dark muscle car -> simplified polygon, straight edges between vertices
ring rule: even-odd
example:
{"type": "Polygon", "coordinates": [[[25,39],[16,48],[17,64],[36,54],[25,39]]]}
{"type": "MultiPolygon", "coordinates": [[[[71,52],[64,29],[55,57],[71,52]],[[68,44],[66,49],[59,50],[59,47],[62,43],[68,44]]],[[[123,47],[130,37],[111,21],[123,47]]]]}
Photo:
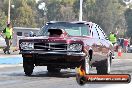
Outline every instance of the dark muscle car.
{"type": "Polygon", "coordinates": [[[36,37],[26,37],[25,39],[21,39],[19,42],[20,53],[22,54],[23,60],[23,66],[25,74],[29,76],[31,75],[35,66],[47,66],[48,73],[49,72],[60,72],[61,69],[72,68],[80,67],[80,66],[85,70],[86,74],[89,74],[89,71],[90,67],[96,67],[97,71],[97,74],[106,74],[110,73],[111,59],[112,57],[113,47],[111,43],[107,38],[105,34],[98,24],[97,26],[97,24],[90,22],[55,22],[51,21],[53,22],[49,22],[45,25],[41,29],[36,37]]]}

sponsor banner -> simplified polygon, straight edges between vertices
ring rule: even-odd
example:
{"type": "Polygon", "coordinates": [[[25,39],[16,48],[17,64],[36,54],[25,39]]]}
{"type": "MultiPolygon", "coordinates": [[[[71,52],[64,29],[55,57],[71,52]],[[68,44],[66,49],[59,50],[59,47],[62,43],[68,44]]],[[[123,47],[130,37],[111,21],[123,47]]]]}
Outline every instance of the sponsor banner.
{"type": "Polygon", "coordinates": [[[116,74],[102,75],[91,74],[82,76],[77,75],[76,78],[78,83],[82,85],[82,84],[89,83],[130,83],[131,79],[130,75],[128,74],[116,74]]]}

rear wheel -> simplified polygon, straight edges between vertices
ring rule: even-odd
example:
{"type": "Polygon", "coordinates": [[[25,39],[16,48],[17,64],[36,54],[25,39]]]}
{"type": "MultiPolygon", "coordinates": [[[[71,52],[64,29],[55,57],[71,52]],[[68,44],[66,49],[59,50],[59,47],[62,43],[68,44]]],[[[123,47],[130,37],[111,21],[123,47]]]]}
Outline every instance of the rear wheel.
{"type": "Polygon", "coordinates": [[[111,66],[111,56],[109,56],[107,60],[102,63],[102,65],[96,67],[97,71],[97,74],[110,74],[111,66]]]}
{"type": "Polygon", "coordinates": [[[31,76],[31,75],[33,72],[34,66],[33,62],[23,61],[23,65],[24,71],[27,76],[31,76]]]}
{"type": "Polygon", "coordinates": [[[47,66],[47,69],[49,73],[59,73],[61,69],[50,66],[47,66]]]}

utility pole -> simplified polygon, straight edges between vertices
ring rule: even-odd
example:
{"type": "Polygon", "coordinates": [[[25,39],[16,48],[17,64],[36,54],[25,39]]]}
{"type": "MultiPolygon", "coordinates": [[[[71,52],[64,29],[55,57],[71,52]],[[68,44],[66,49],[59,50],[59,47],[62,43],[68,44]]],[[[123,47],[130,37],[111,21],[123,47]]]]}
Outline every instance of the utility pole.
{"type": "Polygon", "coordinates": [[[7,24],[10,24],[10,12],[11,0],[9,0],[8,7],[8,17],[7,24]]]}
{"type": "Polygon", "coordinates": [[[82,8],[83,0],[80,0],[80,8],[79,17],[79,21],[82,21],[82,8]]]}

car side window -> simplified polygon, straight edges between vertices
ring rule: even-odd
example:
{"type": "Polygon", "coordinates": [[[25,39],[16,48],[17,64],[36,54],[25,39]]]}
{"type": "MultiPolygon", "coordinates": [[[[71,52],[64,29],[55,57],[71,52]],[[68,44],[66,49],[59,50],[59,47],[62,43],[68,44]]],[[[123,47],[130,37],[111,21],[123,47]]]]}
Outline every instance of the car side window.
{"type": "Polygon", "coordinates": [[[97,25],[97,29],[100,39],[105,39],[105,36],[102,29],[97,25]]]}
{"type": "Polygon", "coordinates": [[[93,26],[92,29],[92,34],[93,38],[98,38],[99,40],[99,34],[98,34],[96,26],[93,26]]]}

